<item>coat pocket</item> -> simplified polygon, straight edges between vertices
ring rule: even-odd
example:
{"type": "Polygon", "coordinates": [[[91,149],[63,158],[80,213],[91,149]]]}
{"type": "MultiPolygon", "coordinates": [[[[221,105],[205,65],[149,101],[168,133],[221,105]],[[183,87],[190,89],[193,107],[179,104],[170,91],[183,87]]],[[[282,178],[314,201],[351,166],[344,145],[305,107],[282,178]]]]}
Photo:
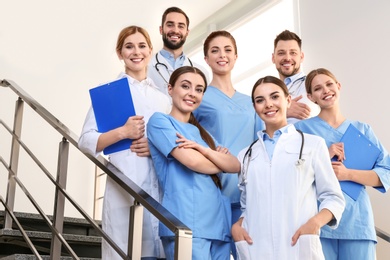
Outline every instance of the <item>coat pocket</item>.
{"type": "Polygon", "coordinates": [[[236,242],[235,243],[237,255],[237,259],[240,260],[249,260],[251,259],[249,253],[249,244],[244,240],[236,242]]]}
{"type": "Polygon", "coordinates": [[[325,260],[319,236],[317,235],[301,235],[298,240],[299,259],[321,260],[325,260]]]}

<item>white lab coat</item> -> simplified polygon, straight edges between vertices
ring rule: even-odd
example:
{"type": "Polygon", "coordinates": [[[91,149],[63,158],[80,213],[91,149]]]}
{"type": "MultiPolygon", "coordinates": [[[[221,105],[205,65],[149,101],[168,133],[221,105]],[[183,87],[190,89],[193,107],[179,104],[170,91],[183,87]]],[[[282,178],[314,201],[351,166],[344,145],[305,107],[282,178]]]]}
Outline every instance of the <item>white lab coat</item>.
{"type": "MultiPolygon", "coordinates": [[[[292,80],[287,86],[287,87],[292,98],[293,99],[302,96],[302,98],[297,102],[303,103],[309,106],[310,110],[310,116],[308,117],[313,117],[318,115],[320,111],[320,107],[309,99],[307,96],[307,94],[305,86],[305,80],[306,78],[305,73],[302,72],[290,77],[292,80]]],[[[301,120],[293,117],[289,117],[286,121],[290,124],[293,124],[301,120]]]]}
{"type": "MultiPolygon", "coordinates": [[[[320,210],[326,208],[332,212],[335,218],[329,225],[336,228],[340,220],[345,204],[338,180],[336,178],[331,165],[328,150],[323,139],[317,136],[305,134],[302,158],[306,161],[300,165],[295,165],[298,159],[302,140],[301,136],[295,129],[294,125],[289,125],[286,133],[281,135],[275,147],[272,160],[270,160],[261,138],[252,148],[252,153],[249,165],[246,184],[239,185],[241,192],[241,204],[243,211],[243,226],[254,241],[250,246],[244,241],[237,242],[236,245],[241,259],[260,259],[277,260],[282,259],[297,260],[308,259],[312,260],[319,259],[324,259],[320,242],[319,235],[302,235],[295,246],[291,247],[291,239],[298,228],[304,224],[320,210]],[[320,202],[319,207],[316,200],[320,202]],[[248,257],[243,257],[244,253],[248,257]]],[[[247,167],[247,157],[243,165],[243,157],[248,148],[244,148],[238,155],[242,167],[247,167]]],[[[239,177],[239,183],[241,183],[243,176],[242,172],[239,177]]]]}
{"type": "MultiPolygon", "coordinates": [[[[168,92],[168,88],[167,88],[170,76],[173,72],[175,70],[166,59],[162,56],[160,52],[157,53],[157,54],[159,62],[162,63],[162,64],[158,65],[159,72],[157,71],[156,66],[157,63],[156,54],[153,55],[148,67],[148,77],[152,79],[154,83],[162,93],[166,94],[169,98],[171,101],[171,98],[168,92]],[[164,63],[167,67],[163,66],[164,63]]],[[[205,75],[207,79],[207,82],[209,82],[209,77],[208,73],[206,69],[200,65],[192,61],[191,61],[193,66],[199,68],[205,75]]],[[[191,66],[191,64],[188,57],[186,56],[184,61],[183,66],[191,66]]]]}
{"type": "MultiPolygon", "coordinates": [[[[127,254],[128,243],[129,221],[129,209],[134,203],[134,199],[117,184],[109,176],[107,179],[103,206],[102,223],[102,228],[119,246],[127,254]]],[[[152,162],[151,157],[139,157],[128,149],[123,151],[117,152],[109,155],[109,160],[113,164],[123,173],[155,199],[161,203],[161,197],[157,177],[152,162]]],[[[159,92],[150,79],[145,80],[140,83],[122,72],[119,78],[128,77],[131,92],[135,109],[137,115],[143,115],[146,123],[154,112],[158,111],[165,113],[170,113],[171,106],[167,97],[159,92]]],[[[158,234],[158,227],[159,221],[147,211],[145,209],[143,224],[142,257],[164,257],[163,249],[158,234]]],[[[98,139],[101,133],[97,132],[97,127],[95,117],[91,107],[86,118],[78,144],[80,149],[97,157],[96,149],[98,139]]],[[[109,245],[104,239],[102,242],[102,259],[122,259],[109,245]]]]}

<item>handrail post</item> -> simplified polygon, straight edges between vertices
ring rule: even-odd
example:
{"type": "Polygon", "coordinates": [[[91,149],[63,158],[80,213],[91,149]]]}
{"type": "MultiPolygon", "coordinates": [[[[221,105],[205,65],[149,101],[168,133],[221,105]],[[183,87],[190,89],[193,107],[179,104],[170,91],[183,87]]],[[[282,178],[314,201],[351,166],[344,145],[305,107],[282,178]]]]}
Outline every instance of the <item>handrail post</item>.
{"type": "MultiPolygon", "coordinates": [[[[13,176],[12,171],[15,175],[17,174],[19,157],[20,144],[18,143],[17,138],[20,138],[22,129],[23,111],[24,103],[20,96],[16,102],[15,107],[14,122],[13,131],[15,135],[12,139],[12,144],[10,158],[10,168],[8,177],[8,181],[6,199],[6,204],[13,213],[14,208],[16,189],[16,182],[13,176]]],[[[5,216],[5,221],[4,228],[8,229],[12,229],[12,220],[11,216],[7,212],[5,216]]]]}
{"type": "MultiPolygon", "coordinates": [[[[64,137],[59,145],[58,159],[57,172],[57,182],[62,189],[66,190],[67,176],[68,165],[69,149],[69,143],[64,137]]],[[[64,212],[65,204],[65,197],[62,192],[59,191],[59,188],[56,188],[55,195],[54,209],[53,216],[53,224],[56,230],[61,234],[63,233],[64,212]]],[[[53,232],[52,236],[51,251],[51,259],[60,259],[61,253],[61,249],[62,245],[61,242],[53,232]]]]}
{"type": "Polygon", "coordinates": [[[138,260],[141,259],[142,247],[142,236],[143,216],[144,208],[139,202],[135,201],[133,206],[130,207],[129,229],[128,250],[128,256],[130,256],[130,259],[134,259],[138,260]]]}
{"type": "Polygon", "coordinates": [[[183,230],[179,229],[175,237],[175,254],[174,259],[177,260],[187,259],[190,260],[192,259],[192,231],[188,230],[183,230]]]}

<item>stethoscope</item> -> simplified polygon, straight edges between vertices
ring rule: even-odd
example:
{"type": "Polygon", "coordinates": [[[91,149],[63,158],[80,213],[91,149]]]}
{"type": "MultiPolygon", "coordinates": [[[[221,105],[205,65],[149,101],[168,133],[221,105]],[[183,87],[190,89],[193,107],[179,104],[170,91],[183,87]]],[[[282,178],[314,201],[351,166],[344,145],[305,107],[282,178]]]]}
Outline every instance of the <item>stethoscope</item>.
{"type": "MultiPolygon", "coordinates": [[[[159,66],[163,66],[167,72],[170,77],[170,75],[169,70],[166,64],[160,62],[158,58],[158,53],[156,53],[155,58],[156,58],[156,62],[155,66],[154,66],[156,70],[165,82],[168,84],[168,80],[164,77],[160,71],[159,66]]],[[[191,66],[192,68],[193,66],[193,65],[192,61],[188,58],[187,58],[191,66]]]]}
{"type": "MultiPolygon", "coordinates": [[[[243,168],[242,166],[241,172],[242,178],[240,184],[239,182],[239,186],[242,186],[247,184],[247,177],[249,164],[251,160],[252,152],[252,146],[260,139],[258,139],[251,143],[251,144],[245,153],[243,159],[243,164],[242,162],[243,168]],[[246,164],[245,162],[246,160],[246,164]]],[[[302,154],[304,145],[304,135],[301,130],[299,130],[297,129],[301,136],[301,144],[300,149],[299,158],[295,164],[298,166],[302,165],[304,163],[305,159],[302,158],[302,154]]]]}
{"type": "Polygon", "coordinates": [[[289,91],[289,93],[292,97],[293,95],[294,97],[295,91],[290,91],[295,85],[299,84],[299,88],[298,86],[299,89],[304,81],[305,81],[306,77],[307,76],[303,76],[303,77],[297,79],[288,87],[289,91]]]}

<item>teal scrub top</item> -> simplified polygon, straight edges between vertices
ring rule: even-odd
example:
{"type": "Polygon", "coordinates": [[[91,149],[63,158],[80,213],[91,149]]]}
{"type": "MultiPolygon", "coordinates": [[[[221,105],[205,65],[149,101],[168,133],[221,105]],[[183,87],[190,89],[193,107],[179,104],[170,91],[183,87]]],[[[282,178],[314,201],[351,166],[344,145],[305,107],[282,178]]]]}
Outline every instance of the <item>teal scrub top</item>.
{"type": "MultiPolygon", "coordinates": [[[[334,143],[338,143],[350,124],[354,126],[382,151],[379,155],[373,168],[382,182],[383,187],[376,187],[376,189],[382,192],[386,192],[390,185],[390,156],[386,150],[375,135],[371,127],[367,124],[356,121],[346,120],[336,129],[317,116],[295,123],[295,127],[306,133],[318,135],[324,138],[328,147],[334,143]]],[[[350,239],[369,240],[376,241],[376,236],[373,213],[367,190],[363,188],[356,201],[343,192],[346,202],[346,206],[338,228],[333,230],[326,226],[321,229],[321,237],[333,239],[350,239]]]]}
{"type": "MultiPolygon", "coordinates": [[[[252,101],[250,96],[244,94],[236,91],[234,95],[230,98],[217,88],[212,86],[208,86],[200,106],[194,111],[194,115],[200,124],[223,146],[229,149],[230,153],[236,156],[244,148],[250,145],[253,141],[257,139],[257,132],[264,129],[263,123],[259,116],[255,112],[252,101]]],[[[221,179],[223,194],[229,197],[232,203],[240,203],[240,193],[238,187],[238,174],[224,174],[221,179]]]]}
{"type": "MultiPolygon", "coordinates": [[[[220,189],[216,187],[212,179],[209,175],[195,172],[188,168],[169,154],[177,145],[176,141],[178,138],[176,134],[179,133],[188,139],[196,142],[204,146],[208,147],[201,137],[198,128],[192,124],[180,122],[171,116],[161,113],[155,113],[149,120],[147,127],[147,132],[150,151],[163,194],[162,205],[167,209],[192,230],[194,237],[224,241],[230,241],[230,230],[231,212],[229,199],[223,195],[220,189]]],[[[166,227],[161,222],[159,230],[161,236],[173,236],[174,234],[166,227]]]]}

